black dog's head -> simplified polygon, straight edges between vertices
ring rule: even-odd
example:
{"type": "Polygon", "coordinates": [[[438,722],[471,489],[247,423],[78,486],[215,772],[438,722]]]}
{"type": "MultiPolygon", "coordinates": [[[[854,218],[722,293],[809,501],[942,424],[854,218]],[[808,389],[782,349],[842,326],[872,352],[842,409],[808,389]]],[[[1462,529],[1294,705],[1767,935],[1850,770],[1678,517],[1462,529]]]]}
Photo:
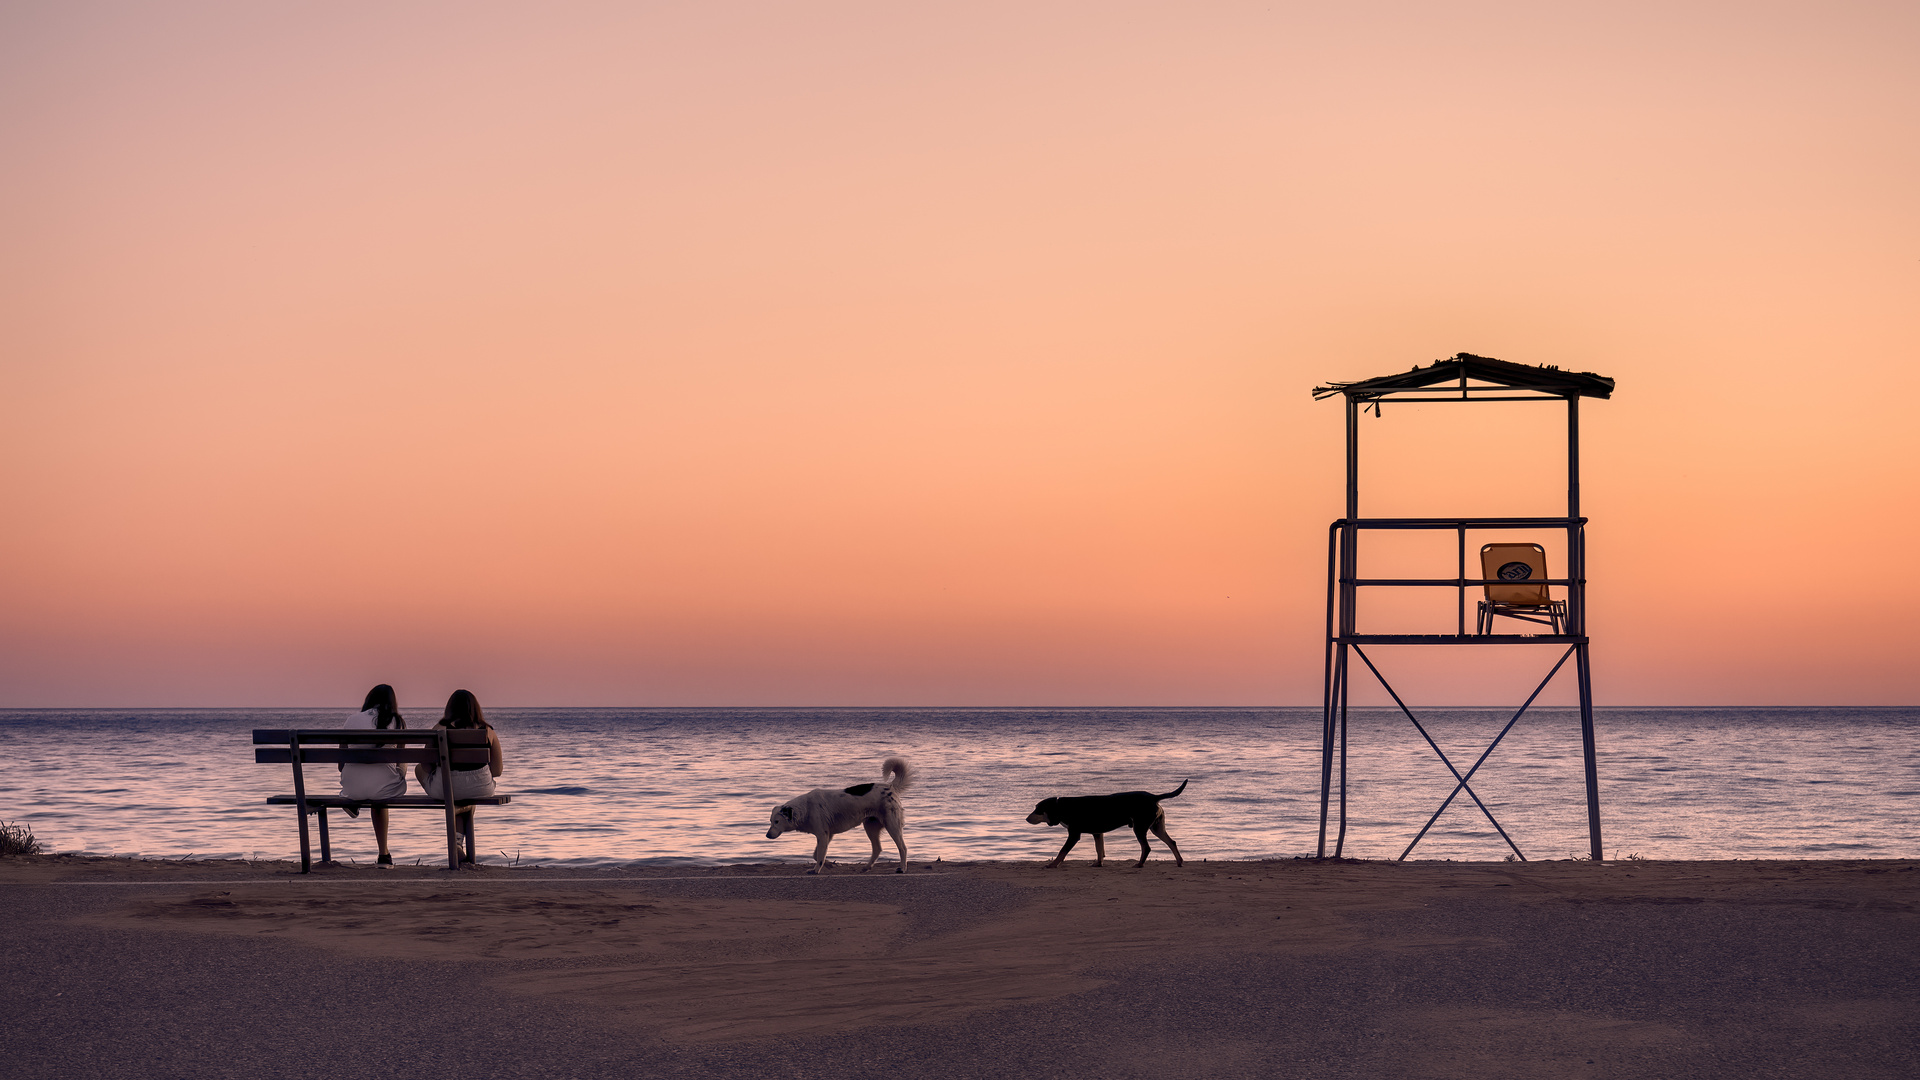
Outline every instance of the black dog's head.
{"type": "Polygon", "coordinates": [[[1033,811],[1026,819],[1029,824],[1046,824],[1050,826],[1059,824],[1060,819],[1057,815],[1057,806],[1058,800],[1054,798],[1048,798],[1038,803],[1033,811]]]}

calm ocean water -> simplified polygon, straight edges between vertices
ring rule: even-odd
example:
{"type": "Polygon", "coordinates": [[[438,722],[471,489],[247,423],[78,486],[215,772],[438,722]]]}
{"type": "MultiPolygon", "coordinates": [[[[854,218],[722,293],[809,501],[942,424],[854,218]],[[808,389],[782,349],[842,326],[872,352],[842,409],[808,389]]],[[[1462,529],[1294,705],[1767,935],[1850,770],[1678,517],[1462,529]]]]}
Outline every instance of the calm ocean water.
{"type": "MultiPolygon", "coordinates": [[[[806,789],[875,780],[881,757],[899,752],[920,770],[919,784],[904,797],[913,860],[1047,859],[1065,832],[1024,823],[1033,803],[1046,796],[1192,784],[1167,806],[1170,831],[1189,858],[1248,859],[1311,854],[1317,833],[1318,709],[490,709],[508,757],[500,789],[515,796],[510,806],[481,811],[479,842],[486,861],[542,865],[805,862],[811,837],[764,838],[769,809],[806,789]]],[[[1920,857],[1920,709],[1773,709],[1605,709],[1597,719],[1607,853],[1665,859],[1920,857]]],[[[266,795],[292,792],[289,768],[252,763],[252,727],[334,727],[351,713],[343,710],[0,710],[0,819],[27,823],[51,850],[150,857],[298,857],[293,811],[264,805],[266,795]]],[[[1587,850],[1576,713],[1548,708],[1524,717],[1473,783],[1529,859],[1562,858],[1587,850]]],[[[1397,712],[1364,710],[1353,716],[1347,855],[1395,858],[1453,786],[1444,768],[1397,712]]],[[[1463,796],[1419,845],[1414,858],[1498,860],[1509,850],[1463,796]]],[[[1471,763],[1509,714],[1451,709],[1432,713],[1429,728],[1451,757],[1471,763]]],[[[444,852],[434,813],[395,813],[392,847],[399,861],[433,860],[444,852]]],[[[373,861],[370,826],[333,815],[336,858],[373,861]]],[[[835,859],[865,858],[862,832],[836,839],[835,859]]],[[[337,791],[332,767],[308,766],[309,791],[337,791]]],[[[414,727],[429,727],[438,710],[414,710],[414,727]]]]}

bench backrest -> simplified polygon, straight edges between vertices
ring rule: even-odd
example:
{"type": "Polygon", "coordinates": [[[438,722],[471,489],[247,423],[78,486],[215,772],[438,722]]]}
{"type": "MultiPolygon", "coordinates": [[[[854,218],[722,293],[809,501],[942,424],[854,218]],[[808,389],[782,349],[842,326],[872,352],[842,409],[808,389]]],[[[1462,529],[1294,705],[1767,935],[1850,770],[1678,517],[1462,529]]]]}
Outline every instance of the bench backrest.
{"type": "Polygon", "coordinates": [[[486,729],[373,730],[369,729],[254,729],[255,763],[292,764],[297,746],[301,763],[442,763],[444,753],[448,764],[487,764],[490,758],[486,729]]]}

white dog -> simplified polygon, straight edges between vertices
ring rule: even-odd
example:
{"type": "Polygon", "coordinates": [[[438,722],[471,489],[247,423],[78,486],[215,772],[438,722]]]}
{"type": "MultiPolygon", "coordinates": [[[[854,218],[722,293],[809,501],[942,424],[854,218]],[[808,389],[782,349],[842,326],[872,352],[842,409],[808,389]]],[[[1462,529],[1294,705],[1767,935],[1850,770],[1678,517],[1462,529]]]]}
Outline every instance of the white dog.
{"type": "Polygon", "coordinates": [[[773,839],[788,831],[811,832],[817,839],[813,866],[807,873],[816,875],[825,865],[826,853],[832,836],[863,824],[872,844],[872,856],[862,871],[871,870],[881,853],[879,834],[883,825],[892,838],[901,857],[897,873],[905,873],[908,855],[903,836],[904,814],[896,795],[910,787],[914,774],[906,760],[890,756],[882,763],[883,782],[857,785],[843,789],[817,788],[772,810],[767,838],[773,839]]]}

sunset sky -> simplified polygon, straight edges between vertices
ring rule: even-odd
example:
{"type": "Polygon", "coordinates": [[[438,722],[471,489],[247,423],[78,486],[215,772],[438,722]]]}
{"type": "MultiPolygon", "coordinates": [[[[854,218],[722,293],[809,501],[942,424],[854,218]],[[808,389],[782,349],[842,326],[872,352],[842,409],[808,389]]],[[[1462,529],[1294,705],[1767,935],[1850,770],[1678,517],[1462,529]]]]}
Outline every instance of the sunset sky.
{"type": "MultiPolygon", "coordinates": [[[[1314,384],[1394,372],[1462,351],[1613,376],[1616,397],[1582,406],[1596,691],[1601,704],[1920,704],[1920,423],[1920,5],[1888,4],[104,4],[6,3],[0,23],[0,706],[352,705],[379,680],[423,706],[464,685],[490,705],[1313,705],[1319,700],[1326,524],[1342,512],[1341,405],[1309,398],[1314,384]]],[[[1562,506],[1559,407],[1390,408],[1365,428],[1365,513],[1554,513],[1562,506]]],[[[1552,661],[1540,651],[1432,650],[1396,662],[1416,703],[1504,702],[1552,661]]]]}

